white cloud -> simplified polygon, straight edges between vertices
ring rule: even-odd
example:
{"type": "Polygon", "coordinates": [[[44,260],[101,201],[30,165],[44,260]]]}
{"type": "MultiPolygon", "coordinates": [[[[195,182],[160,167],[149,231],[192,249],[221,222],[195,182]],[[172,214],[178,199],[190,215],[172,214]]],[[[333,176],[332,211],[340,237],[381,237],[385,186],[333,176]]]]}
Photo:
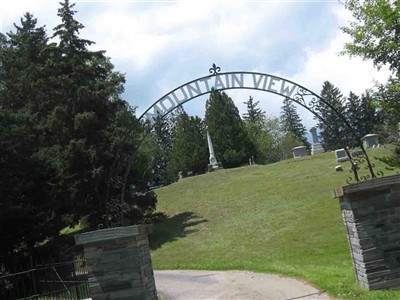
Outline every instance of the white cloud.
{"type": "Polygon", "coordinates": [[[13,27],[13,23],[18,24],[22,16],[27,12],[32,13],[38,20],[38,26],[46,25],[47,28],[53,28],[56,24],[57,18],[58,20],[57,13],[58,1],[17,1],[7,0],[0,2],[0,10],[1,18],[0,31],[4,33],[14,29],[13,27]]]}
{"type": "MultiPolygon", "coordinates": [[[[345,43],[351,41],[349,37],[344,34],[339,28],[337,34],[330,44],[328,48],[322,51],[317,52],[310,48],[307,51],[307,62],[304,69],[293,77],[304,83],[307,87],[312,88],[314,92],[319,93],[321,89],[323,81],[328,80],[341,89],[343,95],[348,95],[350,91],[359,94],[370,88],[374,87],[375,81],[380,82],[385,82],[391,74],[387,68],[383,68],[378,72],[371,61],[364,61],[360,58],[356,57],[350,59],[347,55],[338,55],[344,48],[345,43]]],[[[342,10],[335,10],[342,13],[339,15],[348,17],[347,12],[342,10]]],[[[349,19],[343,18],[343,21],[349,19]]]]}
{"type": "MultiPolygon", "coordinates": [[[[273,74],[297,82],[319,94],[323,81],[328,80],[340,88],[346,96],[350,91],[360,93],[374,85],[373,80],[385,81],[389,73],[386,69],[378,72],[374,69],[371,62],[365,62],[356,58],[350,60],[347,56],[338,56],[347,37],[336,27],[346,25],[351,16],[340,3],[285,3],[276,1],[259,3],[216,1],[183,1],[164,3],[131,2],[127,1],[91,2],[77,1],[75,18],[86,26],[81,36],[96,42],[95,48],[105,50],[115,64],[117,70],[127,74],[130,80],[126,85],[128,92],[125,98],[138,100],[131,103],[139,106],[138,112],[143,111],[157,99],[170,90],[188,81],[207,74],[211,63],[217,63],[225,71],[254,71],[273,74]]],[[[50,1],[16,1],[0,2],[4,26],[10,29],[13,22],[18,22],[25,11],[33,12],[39,20],[39,25],[46,24],[49,31],[60,22],[57,16],[58,0],[50,1]]],[[[245,109],[243,103],[251,94],[270,115],[279,115],[282,102],[279,96],[253,91],[236,91],[227,91],[242,111],[245,109]]],[[[204,99],[197,99],[185,105],[193,108],[193,113],[204,115],[204,99]]],[[[312,123],[312,116],[303,112],[307,125],[312,123]]]]}

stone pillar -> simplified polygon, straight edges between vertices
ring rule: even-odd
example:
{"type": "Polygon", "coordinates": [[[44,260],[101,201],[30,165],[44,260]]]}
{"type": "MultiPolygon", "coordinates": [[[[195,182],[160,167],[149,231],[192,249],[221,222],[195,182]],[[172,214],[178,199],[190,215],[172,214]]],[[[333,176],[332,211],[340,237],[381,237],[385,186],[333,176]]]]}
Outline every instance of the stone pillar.
{"type": "Polygon", "coordinates": [[[359,285],[370,290],[400,288],[400,175],[396,175],[371,180],[344,187],[338,192],[343,219],[346,229],[356,278],[359,285]]]}
{"type": "Polygon", "coordinates": [[[136,225],[138,226],[119,227],[89,232],[81,234],[75,236],[75,244],[84,246],[84,253],[89,271],[89,282],[93,300],[111,300],[116,299],[120,300],[137,299],[157,299],[157,297],[148,241],[147,235],[152,231],[151,225],[136,225]]]}

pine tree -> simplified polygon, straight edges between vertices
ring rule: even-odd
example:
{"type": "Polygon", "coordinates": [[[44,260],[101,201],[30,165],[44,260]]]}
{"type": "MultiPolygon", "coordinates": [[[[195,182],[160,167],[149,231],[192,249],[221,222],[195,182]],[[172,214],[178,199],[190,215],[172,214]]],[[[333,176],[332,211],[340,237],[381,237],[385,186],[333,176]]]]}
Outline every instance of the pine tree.
{"type": "Polygon", "coordinates": [[[282,110],[281,115],[281,119],[282,127],[285,133],[292,133],[294,137],[310,150],[310,144],[307,140],[307,131],[305,127],[301,122],[300,116],[298,114],[295,106],[289,98],[285,98],[283,102],[282,110]]]}
{"type": "Polygon", "coordinates": [[[247,163],[249,158],[254,154],[254,146],[250,140],[245,129],[244,123],[240,117],[239,112],[233,101],[227,94],[213,90],[210,94],[210,96],[206,103],[206,110],[205,121],[213,142],[215,154],[219,160],[223,163],[224,167],[236,167],[242,164],[247,163]]]}
{"type": "Polygon", "coordinates": [[[324,122],[318,119],[318,125],[322,139],[322,144],[326,150],[333,150],[342,148],[348,145],[352,138],[349,134],[348,128],[346,128],[344,121],[340,118],[338,114],[345,116],[345,107],[343,103],[343,96],[338,88],[328,81],[325,81],[320,95],[325,102],[320,101],[317,106],[316,109],[324,120],[324,122]]]}
{"type": "Polygon", "coordinates": [[[249,100],[245,102],[243,102],[247,107],[247,112],[243,114],[243,119],[248,122],[251,122],[255,124],[260,124],[265,117],[265,112],[260,109],[262,108],[257,107],[259,103],[259,101],[254,102],[252,96],[249,96],[249,100]]]}

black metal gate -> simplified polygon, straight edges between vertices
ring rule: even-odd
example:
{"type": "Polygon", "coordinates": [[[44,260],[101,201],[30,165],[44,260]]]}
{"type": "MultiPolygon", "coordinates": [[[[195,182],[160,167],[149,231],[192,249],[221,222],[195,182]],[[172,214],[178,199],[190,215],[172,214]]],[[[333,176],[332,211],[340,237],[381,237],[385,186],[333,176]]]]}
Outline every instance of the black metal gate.
{"type": "MultiPolygon", "coordinates": [[[[47,299],[45,300],[59,299],[74,300],[90,298],[90,291],[88,281],[86,262],[84,259],[78,259],[73,261],[47,264],[38,264],[33,267],[17,272],[7,274],[0,276],[0,299],[47,299]]],[[[0,272],[4,274],[5,270],[0,270],[0,272]]]]}

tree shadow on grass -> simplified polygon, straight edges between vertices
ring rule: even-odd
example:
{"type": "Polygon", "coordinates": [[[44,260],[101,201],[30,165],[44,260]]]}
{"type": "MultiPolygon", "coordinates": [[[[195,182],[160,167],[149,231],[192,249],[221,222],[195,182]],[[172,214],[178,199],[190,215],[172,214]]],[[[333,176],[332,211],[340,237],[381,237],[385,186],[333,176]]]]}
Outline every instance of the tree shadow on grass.
{"type": "Polygon", "coordinates": [[[174,241],[180,238],[184,238],[189,234],[199,231],[196,229],[189,229],[189,228],[202,223],[207,222],[207,220],[203,218],[198,216],[192,212],[183,212],[168,218],[164,221],[160,223],[153,224],[153,233],[149,235],[149,239],[150,249],[154,250],[161,247],[165,243],[174,241]]]}

